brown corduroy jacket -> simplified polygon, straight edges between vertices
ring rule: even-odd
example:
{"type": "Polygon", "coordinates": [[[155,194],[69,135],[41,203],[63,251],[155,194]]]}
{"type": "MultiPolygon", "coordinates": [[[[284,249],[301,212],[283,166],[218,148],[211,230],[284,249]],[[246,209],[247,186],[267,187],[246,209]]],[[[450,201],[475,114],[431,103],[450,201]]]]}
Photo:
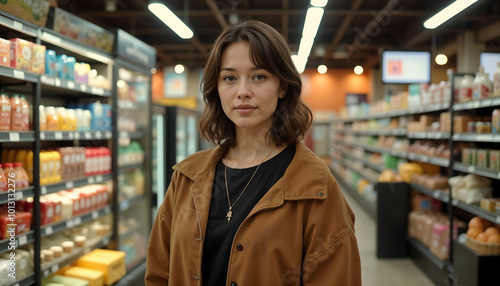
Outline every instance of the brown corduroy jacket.
{"type": "MultiPolygon", "coordinates": [[[[312,285],[323,286],[327,285],[352,286],[361,285],[361,270],[359,253],[354,230],[354,215],[344,198],[326,163],[299,141],[296,145],[296,153],[283,176],[257,204],[240,226],[234,238],[227,273],[227,286],[241,286],[312,285]]],[[[174,167],[174,173],[164,201],[160,207],[152,229],[148,248],[146,280],[146,286],[172,285],[176,286],[201,285],[201,266],[204,241],[216,166],[226,150],[221,146],[192,155],[174,167]]]]}

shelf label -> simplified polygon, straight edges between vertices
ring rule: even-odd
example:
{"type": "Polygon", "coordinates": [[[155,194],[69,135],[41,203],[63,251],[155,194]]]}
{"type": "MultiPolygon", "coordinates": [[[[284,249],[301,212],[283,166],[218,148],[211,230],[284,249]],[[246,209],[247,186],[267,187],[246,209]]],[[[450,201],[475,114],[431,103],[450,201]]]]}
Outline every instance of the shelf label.
{"type": "Polygon", "coordinates": [[[74,134],[74,138],[75,140],[79,140],[80,138],[80,133],[79,132],[75,132],[74,134]]]}
{"type": "Polygon", "coordinates": [[[96,139],[101,139],[102,137],[102,133],[100,131],[96,131],[95,134],[96,139]]]}
{"type": "Polygon", "coordinates": [[[80,90],[83,92],[87,92],[87,86],[85,84],[81,84],[80,86],[80,90]]]}
{"type": "Polygon", "coordinates": [[[433,193],[434,198],[438,199],[440,195],[440,192],[438,191],[434,191],[434,195],[433,193]]]}
{"type": "Polygon", "coordinates": [[[15,132],[10,132],[9,135],[9,140],[12,142],[16,142],[20,141],[20,137],[19,133],[15,132]]]}
{"type": "Polygon", "coordinates": [[[85,139],[90,140],[91,138],[92,137],[90,132],[85,132],[84,135],[85,139]]]}
{"type": "Polygon", "coordinates": [[[73,181],[69,181],[65,183],[65,188],[68,189],[72,189],[74,187],[74,183],[73,181]]]}
{"type": "Polygon", "coordinates": [[[63,41],[62,40],[61,38],[54,35],[50,34],[46,32],[43,32],[42,37],[44,39],[49,42],[51,42],[55,44],[59,44],[63,41]]]}
{"type": "Polygon", "coordinates": [[[56,140],[61,140],[63,139],[63,135],[62,132],[56,132],[55,131],[54,136],[56,140]]]}
{"type": "Polygon", "coordinates": [[[75,89],[75,83],[71,81],[68,81],[67,84],[68,88],[71,89],[75,89]]]}
{"type": "Polygon", "coordinates": [[[474,173],[476,169],[475,170],[475,166],[468,166],[467,169],[468,172],[473,173],[474,173]]]}
{"type": "Polygon", "coordinates": [[[493,136],[491,135],[478,135],[477,137],[477,141],[489,141],[493,139],[493,136]]]}
{"type": "Polygon", "coordinates": [[[91,184],[94,184],[95,182],[95,181],[94,177],[89,177],[88,176],[87,181],[89,185],[91,184]]]}
{"type": "Polygon", "coordinates": [[[23,24],[17,21],[13,21],[13,26],[14,28],[22,30],[23,28],[23,24]]]}
{"type": "Polygon", "coordinates": [[[112,132],[110,131],[106,131],[105,133],[105,137],[109,139],[112,138],[112,132]]]}
{"type": "Polygon", "coordinates": [[[60,87],[61,85],[61,80],[58,78],[56,78],[55,81],[55,85],[56,87],[60,87]]]}
{"type": "Polygon", "coordinates": [[[457,199],[453,199],[452,201],[452,205],[457,206],[458,204],[458,200],[457,199]]]}
{"type": "Polygon", "coordinates": [[[53,266],[52,264],[51,271],[53,273],[54,273],[58,271],[59,269],[59,264],[54,264],[53,266]]]}
{"type": "Polygon", "coordinates": [[[41,194],[43,195],[47,194],[47,187],[46,186],[42,186],[41,189],[41,194]]]}
{"type": "Polygon", "coordinates": [[[40,138],[41,140],[45,140],[46,137],[45,132],[40,132],[40,138]]]}
{"type": "Polygon", "coordinates": [[[21,284],[17,283],[12,286],[21,286],[19,285],[21,284]]]}
{"type": "Polygon", "coordinates": [[[73,220],[69,219],[71,220],[67,220],[66,223],[66,228],[69,229],[73,227],[74,227],[74,223],[73,220]]]}
{"type": "Polygon", "coordinates": [[[73,132],[69,132],[68,135],[69,139],[72,140],[73,140],[74,136],[74,133],[73,132]]]}
{"type": "Polygon", "coordinates": [[[75,218],[74,219],[74,225],[77,226],[82,224],[82,220],[81,217],[77,217],[75,218]]]}
{"type": "Polygon", "coordinates": [[[497,176],[500,180],[500,171],[497,176]]]}
{"type": "Polygon", "coordinates": [[[49,77],[45,75],[42,75],[41,78],[41,82],[48,85],[55,85],[56,80],[54,79],[56,78],[49,77]]]}
{"type": "Polygon", "coordinates": [[[13,74],[15,78],[24,80],[25,78],[25,73],[22,71],[17,70],[13,70],[13,74]]]}
{"type": "Polygon", "coordinates": [[[91,89],[91,93],[98,95],[102,95],[100,96],[104,95],[104,89],[100,88],[92,87],[91,89]]]}
{"type": "Polygon", "coordinates": [[[103,179],[102,175],[99,175],[95,177],[96,182],[99,183],[103,181],[103,179]]]}
{"type": "Polygon", "coordinates": [[[93,211],[91,215],[93,220],[97,219],[99,216],[99,215],[98,211],[93,211]]]}
{"type": "Polygon", "coordinates": [[[45,228],[45,234],[47,235],[51,235],[53,232],[52,226],[49,226],[45,228]]]}
{"type": "Polygon", "coordinates": [[[21,191],[17,191],[16,194],[16,201],[21,200],[23,197],[23,192],[21,191]]]}
{"type": "Polygon", "coordinates": [[[18,237],[19,245],[21,246],[27,244],[27,236],[25,235],[20,236],[18,237]]]}

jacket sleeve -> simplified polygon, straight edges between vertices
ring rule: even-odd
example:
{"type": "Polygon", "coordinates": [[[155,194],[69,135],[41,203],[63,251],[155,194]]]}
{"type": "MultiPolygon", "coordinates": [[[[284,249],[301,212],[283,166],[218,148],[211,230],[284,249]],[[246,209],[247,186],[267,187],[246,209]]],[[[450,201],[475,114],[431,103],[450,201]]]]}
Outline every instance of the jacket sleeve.
{"type": "Polygon", "coordinates": [[[337,286],[358,286],[362,285],[361,278],[361,266],[357,241],[355,236],[354,225],[354,214],[346,201],[332,175],[329,179],[328,198],[312,206],[308,224],[304,234],[304,249],[305,253],[302,265],[302,285],[307,286],[318,286],[322,285],[337,286]]]}
{"type": "Polygon", "coordinates": [[[148,286],[165,286],[169,284],[170,254],[171,221],[171,215],[173,208],[173,202],[175,179],[175,172],[171,182],[167,190],[165,198],[159,209],[151,231],[147,253],[147,266],[145,278],[145,284],[148,286]]]}

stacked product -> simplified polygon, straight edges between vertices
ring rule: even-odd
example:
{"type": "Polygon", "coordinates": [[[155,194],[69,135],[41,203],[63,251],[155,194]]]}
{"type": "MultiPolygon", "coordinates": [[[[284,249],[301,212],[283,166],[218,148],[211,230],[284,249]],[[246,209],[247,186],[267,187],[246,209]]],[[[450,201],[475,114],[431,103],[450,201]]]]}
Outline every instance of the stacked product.
{"type": "Polygon", "coordinates": [[[469,221],[468,225],[466,245],[477,253],[481,255],[500,255],[500,226],[493,223],[489,221],[479,217],[474,217],[469,221]]]}

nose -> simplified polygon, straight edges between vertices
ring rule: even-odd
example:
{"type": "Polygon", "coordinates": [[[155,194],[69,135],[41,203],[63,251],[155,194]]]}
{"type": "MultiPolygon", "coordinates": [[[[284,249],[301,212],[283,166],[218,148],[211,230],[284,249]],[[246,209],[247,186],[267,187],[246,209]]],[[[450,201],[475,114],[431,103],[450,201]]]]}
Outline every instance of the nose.
{"type": "Polygon", "coordinates": [[[251,92],[250,83],[249,82],[245,80],[241,80],[239,83],[238,87],[237,94],[238,99],[250,98],[252,93],[251,92]]]}

